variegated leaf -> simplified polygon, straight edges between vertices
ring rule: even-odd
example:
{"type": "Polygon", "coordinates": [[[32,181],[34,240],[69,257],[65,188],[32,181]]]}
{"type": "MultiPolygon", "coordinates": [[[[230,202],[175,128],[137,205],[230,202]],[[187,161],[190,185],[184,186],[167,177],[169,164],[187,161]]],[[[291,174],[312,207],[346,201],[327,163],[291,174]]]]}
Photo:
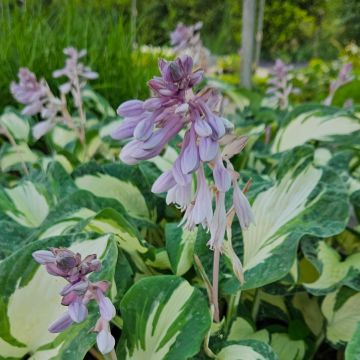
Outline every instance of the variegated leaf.
{"type": "Polygon", "coordinates": [[[4,126],[14,139],[26,142],[28,141],[30,130],[30,126],[26,117],[22,115],[15,110],[9,107],[7,107],[4,112],[0,117],[0,127],[4,126]]]}
{"type": "Polygon", "coordinates": [[[274,153],[288,150],[312,140],[324,141],[325,142],[335,141],[338,139],[344,139],[345,136],[349,137],[357,135],[360,135],[360,121],[354,116],[344,111],[337,111],[331,108],[316,106],[307,106],[298,107],[285,118],[285,125],[282,126],[277,133],[273,143],[272,150],[274,153]]]}
{"type": "Polygon", "coordinates": [[[95,343],[95,335],[89,334],[89,331],[94,324],[98,315],[96,311],[91,310],[89,318],[82,324],[74,325],[62,334],[53,334],[48,332],[48,325],[64,313],[65,309],[61,304],[60,289],[66,284],[65,280],[59,277],[51,277],[44,268],[35,263],[31,255],[33,251],[50,247],[68,247],[73,251],[79,252],[84,255],[95,253],[103,260],[103,268],[100,273],[96,273],[93,278],[112,280],[114,276],[114,270],[117,257],[117,247],[109,235],[101,236],[96,238],[83,234],[75,234],[70,236],[56,237],[40,240],[26,246],[0,263],[0,286],[2,290],[0,294],[0,311],[2,315],[2,322],[0,328],[0,358],[22,359],[26,353],[34,360],[42,359],[71,360],[82,359],[87,351],[95,343]],[[17,267],[13,266],[16,261],[17,267]]]}
{"type": "Polygon", "coordinates": [[[332,343],[336,345],[345,343],[350,341],[355,332],[360,321],[360,315],[359,311],[360,305],[360,293],[344,287],[339,290],[339,291],[328,294],[323,301],[321,308],[322,312],[325,317],[327,322],[326,331],[326,338],[332,343]]]}
{"type": "Polygon", "coordinates": [[[136,283],[126,294],[121,303],[120,308],[124,323],[124,332],[118,352],[118,357],[122,359],[141,360],[145,359],[162,360],[185,360],[190,358],[198,352],[205,335],[211,324],[210,314],[205,296],[186,281],[176,276],[156,276],[143,279],[136,283]]]}
{"type": "Polygon", "coordinates": [[[184,274],[192,267],[194,253],[193,255],[194,245],[197,234],[197,229],[192,230],[194,231],[189,231],[174,223],[168,223],[165,228],[166,246],[167,251],[173,272],[175,274],[180,276],[184,274]]]}
{"type": "Polygon", "coordinates": [[[315,282],[303,284],[309,292],[315,295],[323,295],[331,292],[344,285],[360,290],[360,253],[356,253],[342,259],[340,254],[324,241],[320,241],[314,238],[308,238],[303,241],[302,246],[303,251],[308,260],[312,262],[319,272],[320,276],[315,282]]]}
{"type": "Polygon", "coordinates": [[[254,340],[241,340],[243,341],[231,342],[227,342],[221,350],[216,356],[216,360],[280,360],[277,356],[273,351],[269,345],[260,341],[254,340]]]}

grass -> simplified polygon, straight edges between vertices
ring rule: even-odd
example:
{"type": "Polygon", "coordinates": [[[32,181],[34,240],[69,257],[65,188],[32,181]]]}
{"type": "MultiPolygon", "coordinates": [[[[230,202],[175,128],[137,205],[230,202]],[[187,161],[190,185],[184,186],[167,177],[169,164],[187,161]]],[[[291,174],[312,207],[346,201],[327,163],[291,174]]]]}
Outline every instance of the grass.
{"type": "Polygon", "coordinates": [[[63,67],[65,57],[62,52],[63,47],[71,46],[88,49],[88,54],[84,61],[100,74],[99,79],[91,83],[93,87],[110,101],[112,105],[116,106],[126,99],[133,98],[145,98],[148,94],[146,83],[157,71],[157,58],[150,54],[144,55],[133,51],[130,36],[130,26],[121,6],[109,6],[106,1],[56,0],[47,1],[29,0],[25,4],[18,3],[13,0],[3,0],[0,4],[0,34],[6,34],[0,37],[0,67],[1,71],[0,84],[0,112],[7,105],[15,103],[9,91],[9,84],[16,79],[19,67],[27,67],[36,74],[38,78],[45,77],[52,88],[59,84],[59,80],[52,79],[51,75],[53,70],[63,67]]]}

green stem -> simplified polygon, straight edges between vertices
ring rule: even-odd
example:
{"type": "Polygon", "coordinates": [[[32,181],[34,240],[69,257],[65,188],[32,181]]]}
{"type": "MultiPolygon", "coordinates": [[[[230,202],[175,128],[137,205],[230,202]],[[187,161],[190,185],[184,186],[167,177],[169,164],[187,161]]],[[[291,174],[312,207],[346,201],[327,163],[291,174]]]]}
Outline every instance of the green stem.
{"type": "Polygon", "coordinates": [[[219,273],[220,251],[216,245],[214,249],[213,266],[213,271],[212,292],[212,300],[214,307],[214,318],[215,322],[219,322],[220,320],[219,308],[218,297],[218,293],[219,273]]]}
{"type": "Polygon", "coordinates": [[[117,360],[117,356],[115,350],[113,350],[109,353],[104,355],[104,359],[107,360],[117,360]]]}
{"type": "Polygon", "coordinates": [[[239,290],[235,295],[231,295],[230,298],[228,307],[227,312],[226,321],[226,325],[225,325],[227,332],[231,329],[230,328],[232,321],[233,318],[236,314],[238,305],[240,301],[241,294],[241,290],[239,290]]]}
{"type": "Polygon", "coordinates": [[[111,321],[112,323],[120,329],[124,328],[123,327],[123,319],[119,316],[116,315],[111,321]]]}
{"type": "Polygon", "coordinates": [[[256,289],[255,293],[254,300],[251,313],[252,317],[252,318],[255,324],[257,316],[260,305],[260,297],[261,291],[260,289],[256,289]]]}

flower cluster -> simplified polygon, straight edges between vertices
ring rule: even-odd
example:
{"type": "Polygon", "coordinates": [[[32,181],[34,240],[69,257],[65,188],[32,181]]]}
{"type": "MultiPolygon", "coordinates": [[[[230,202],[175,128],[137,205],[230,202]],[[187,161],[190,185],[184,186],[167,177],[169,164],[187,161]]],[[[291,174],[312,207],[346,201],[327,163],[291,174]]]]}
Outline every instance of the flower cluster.
{"type": "Polygon", "coordinates": [[[86,80],[92,80],[98,78],[98,72],[97,74],[78,60],[82,58],[88,53],[85,49],[79,51],[73,47],[69,47],[64,49],[63,53],[69,57],[66,59],[65,68],[57,70],[53,72],[53,77],[58,78],[64,76],[68,77],[68,81],[61,85],[59,88],[62,93],[66,94],[70,92],[72,93],[76,106],[79,107],[80,101],[79,95],[80,95],[78,90],[82,89],[86,84],[86,80]]]}
{"type": "Polygon", "coordinates": [[[331,105],[334,95],[338,88],[351,81],[354,78],[350,75],[352,68],[352,63],[350,62],[345,64],[344,64],[340,70],[338,77],[336,80],[331,82],[329,89],[329,94],[325,100],[323,101],[324,105],[331,105]]]}
{"type": "Polygon", "coordinates": [[[202,22],[197,22],[196,24],[187,26],[182,23],[178,23],[176,28],[170,35],[170,41],[174,51],[179,55],[184,54],[190,55],[192,57],[195,64],[202,67],[202,68],[206,68],[208,64],[209,50],[204,47],[201,40],[200,35],[200,31],[202,27],[202,22]]]}
{"type": "MultiPolygon", "coordinates": [[[[89,68],[78,62],[79,59],[86,55],[86,49],[79,52],[75,49],[71,47],[64,49],[64,53],[70,57],[66,61],[66,65],[64,69],[58,70],[53,73],[53,77],[67,76],[69,81],[60,86],[61,98],[56,97],[52,92],[44,79],[38,81],[35,75],[26,68],[21,68],[18,73],[19,83],[12,82],[10,88],[12,94],[16,100],[27,106],[21,111],[25,115],[34,115],[39,114],[43,120],[34,126],[32,130],[34,138],[38,139],[53,129],[57,123],[65,123],[69,128],[78,129],[69,113],[67,106],[65,94],[71,92],[75,104],[79,110],[80,116],[84,118],[82,107],[81,94],[81,89],[85,86],[86,80],[98,78],[98,74],[94,72],[89,68]]],[[[86,120],[82,118],[82,123],[86,120]]],[[[84,133],[80,135],[84,138],[84,133]]]]}
{"type": "Polygon", "coordinates": [[[184,55],[171,62],[160,60],[159,65],[161,76],[149,81],[149,86],[154,96],[145,101],[131,100],[124,103],[118,108],[118,114],[124,117],[122,124],[112,134],[113,138],[118,139],[135,138],[121,150],[120,159],[127,164],[135,164],[142,160],[149,159],[159,154],[167,143],[183,130],[185,130],[179,155],[170,170],[163,173],[154,183],[152,189],[154,193],[167,192],[167,204],[174,203],[185,213],[183,221],[186,228],[191,229],[200,224],[212,234],[208,246],[221,250],[226,226],[225,193],[233,187],[233,205],[243,228],[247,228],[254,218],[248,201],[238,186],[238,174],[233,168],[229,158],[241,151],[245,144],[244,139],[229,135],[233,129],[233,125],[226,119],[220,116],[218,111],[221,99],[218,93],[209,87],[195,94],[192,88],[202,80],[204,74],[202,70],[192,71],[193,63],[191,57],[184,55]],[[206,165],[212,170],[214,185],[209,186],[205,177],[206,165]],[[196,192],[192,194],[194,174],[196,178],[196,192]],[[215,212],[212,205],[213,195],[215,195],[215,212]],[[222,152],[220,144],[226,144],[222,152]]]}
{"type": "Polygon", "coordinates": [[[287,108],[289,103],[289,95],[293,93],[297,93],[299,89],[293,88],[291,82],[291,78],[290,71],[294,68],[290,65],[287,65],[279,59],[277,59],[274,66],[270,71],[271,76],[268,81],[269,87],[266,94],[270,94],[271,98],[277,106],[283,109],[287,108]]]}
{"type": "Polygon", "coordinates": [[[51,248],[50,251],[44,250],[35,251],[32,256],[38,263],[45,266],[47,271],[50,275],[63,277],[68,283],[61,291],[62,300],[61,304],[69,308],[62,316],[49,326],[49,331],[55,333],[62,332],[72,324],[81,322],[85,320],[88,314],[87,304],[92,300],[95,300],[99,306],[100,316],[93,330],[98,333],[97,338],[97,344],[100,351],[104,354],[111,352],[115,346],[115,341],[110,332],[109,321],[115,316],[116,312],[115,308],[110,299],[104,295],[109,288],[110,284],[106,281],[100,281],[92,283],[87,276],[92,272],[98,272],[101,268],[101,262],[97,259],[95,254],[89,255],[82,260],[81,255],[64,248],[51,248]]]}
{"type": "Polygon", "coordinates": [[[10,88],[12,94],[17,101],[27,106],[22,110],[22,114],[31,116],[39,113],[44,120],[35,125],[33,129],[33,136],[38,139],[51,130],[62,117],[58,114],[61,112],[62,104],[61,100],[53,95],[46,81],[42,79],[38,81],[35,75],[26,68],[20,68],[18,75],[19,83],[12,82],[10,88]]]}

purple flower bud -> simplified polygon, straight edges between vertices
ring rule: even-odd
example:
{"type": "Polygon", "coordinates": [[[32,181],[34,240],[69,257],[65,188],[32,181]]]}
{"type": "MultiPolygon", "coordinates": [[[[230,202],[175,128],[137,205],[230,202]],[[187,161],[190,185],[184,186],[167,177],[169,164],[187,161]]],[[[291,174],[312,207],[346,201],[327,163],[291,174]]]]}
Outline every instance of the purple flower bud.
{"type": "Polygon", "coordinates": [[[77,298],[75,301],[69,304],[69,314],[71,318],[74,322],[79,323],[85,320],[88,314],[88,310],[86,306],[82,302],[81,298],[77,298]]]}
{"type": "Polygon", "coordinates": [[[184,186],[190,183],[192,178],[190,174],[184,174],[183,170],[182,172],[181,162],[181,158],[179,156],[175,161],[173,166],[172,169],[172,174],[177,184],[184,186]]]}
{"type": "Polygon", "coordinates": [[[54,254],[50,251],[44,250],[39,250],[32,253],[32,258],[33,256],[34,260],[40,264],[54,263],[55,262],[55,258],[54,254]]]}
{"type": "Polygon", "coordinates": [[[96,339],[98,348],[101,353],[103,354],[107,354],[111,352],[114,348],[115,344],[115,340],[109,331],[105,329],[102,329],[98,334],[96,339]]]}
{"type": "Polygon", "coordinates": [[[145,141],[148,139],[149,139],[153,132],[153,119],[149,118],[145,118],[137,124],[134,130],[134,137],[138,139],[139,140],[145,141]]]}
{"type": "Polygon", "coordinates": [[[55,249],[54,253],[56,257],[56,262],[59,269],[64,271],[68,271],[72,269],[78,265],[80,261],[79,256],[71,251],[66,249],[55,249]]]}
{"type": "Polygon", "coordinates": [[[190,129],[185,136],[184,141],[185,147],[183,152],[181,156],[181,169],[184,174],[189,174],[196,170],[199,166],[200,164],[200,160],[198,148],[196,142],[196,138],[194,130],[190,129]],[[188,138],[186,142],[185,138],[188,138]]]}
{"type": "Polygon", "coordinates": [[[239,188],[237,184],[235,182],[234,186],[233,195],[233,204],[242,229],[244,230],[248,228],[249,227],[251,223],[255,223],[254,215],[253,215],[251,207],[248,200],[241,190],[239,188]]]}
{"type": "Polygon", "coordinates": [[[200,159],[205,162],[208,162],[213,160],[217,155],[219,151],[219,146],[218,142],[214,140],[210,137],[201,137],[199,143],[199,151],[200,159]]]}
{"type": "Polygon", "coordinates": [[[143,109],[147,111],[153,111],[159,109],[163,104],[163,103],[162,99],[158,98],[151,98],[144,101],[143,105],[143,109]]]}
{"type": "Polygon", "coordinates": [[[68,312],[66,312],[58,319],[49,326],[48,331],[52,333],[58,333],[63,331],[69,327],[73,322],[72,318],[71,317],[68,312]]]}
{"type": "Polygon", "coordinates": [[[160,175],[156,181],[154,183],[151,190],[154,193],[160,193],[168,191],[168,190],[176,185],[176,182],[174,178],[171,170],[169,170],[160,175]]]}
{"type": "Polygon", "coordinates": [[[87,280],[82,280],[74,284],[71,284],[73,283],[68,284],[61,290],[60,295],[64,296],[69,294],[70,292],[74,292],[78,295],[82,295],[85,293],[89,286],[89,284],[87,280]]]}
{"type": "Polygon", "coordinates": [[[211,135],[212,135],[212,130],[208,123],[203,119],[202,119],[199,117],[197,117],[194,123],[194,128],[197,134],[201,137],[207,137],[211,135]]]}
{"type": "Polygon", "coordinates": [[[129,100],[120,105],[117,110],[117,114],[124,117],[133,117],[137,116],[142,115],[144,111],[143,106],[143,101],[137,100],[129,100]]]}
{"type": "Polygon", "coordinates": [[[109,298],[104,296],[101,290],[97,290],[97,300],[102,318],[106,320],[106,321],[110,321],[116,315],[116,311],[114,306],[109,298]]]}
{"type": "Polygon", "coordinates": [[[224,166],[222,161],[219,156],[213,171],[213,174],[216,186],[217,187],[219,191],[224,192],[228,191],[230,189],[231,185],[231,176],[229,172],[224,166]]]}

